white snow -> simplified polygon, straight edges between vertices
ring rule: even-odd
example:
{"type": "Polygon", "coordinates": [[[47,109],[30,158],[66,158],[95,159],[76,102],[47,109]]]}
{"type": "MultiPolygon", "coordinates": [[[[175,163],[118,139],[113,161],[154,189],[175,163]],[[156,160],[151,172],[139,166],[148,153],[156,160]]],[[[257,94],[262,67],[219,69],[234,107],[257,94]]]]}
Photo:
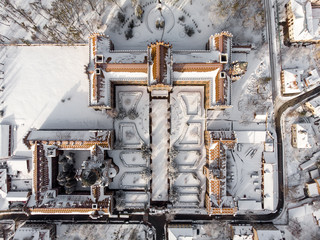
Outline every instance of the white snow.
{"type": "Polygon", "coordinates": [[[283,77],[282,78],[283,94],[296,94],[301,92],[303,87],[302,84],[302,75],[304,71],[300,69],[285,69],[287,70],[283,70],[282,73],[283,77]]]}
{"type": "Polygon", "coordinates": [[[9,130],[10,126],[8,125],[0,125],[0,159],[2,158],[6,158],[10,155],[9,150],[9,140],[10,142],[9,130]]]}
{"type": "Polygon", "coordinates": [[[235,135],[238,143],[256,144],[264,143],[266,140],[266,132],[264,131],[235,131],[235,135]]]}
{"type": "Polygon", "coordinates": [[[293,37],[295,41],[310,40],[316,40],[320,39],[320,34],[319,19],[320,21],[319,9],[314,8],[309,0],[290,0],[291,6],[291,10],[293,13],[294,17],[293,28],[293,32],[294,36],[293,37]]]}
{"type": "Polygon", "coordinates": [[[168,227],[168,240],[190,240],[194,239],[193,236],[194,236],[192,227],[168,227]]]}
{"type": "Polygon", "coordinates": [[[231,227],[233,228],[232,229],[234,234],[233,236],[233,240],[252,240],[253,238],[253,231],[252,226],[244,225],[235,225],[231,227]]]}
{"type": "Polygon", "coordinates": [[[300,124],[293,124],[292,127],[292,145],[297,148],[311,148],[310,139],[311,125],[310,123],[302,123],[300,124]]]}
{"type": "Polygon", "coordinates": [[[279,173],[273,168],[275,168],[274,164],[265,163],[263,171],[264,171],[264,193],[263,191],[264,197],[264,209],[270,210],[273,211],[275,210],[277,206],[278,198],[275,196],[277,187],[277,182],[274,180],[276,176],[279,173]]]}
{"type": "Polygon", "coordinates": [[[315,197],[320,195],[319,187],[317,182],[312,182],[314,183],[306,184],[306,188],[309,196],[311,197],[315,197]]]}
{"type": "Polygon", "coordinates": [[[29,192],[19,192],[21,191],[17,192],[9,191],[6,197],[6,200],[10,202],[11,201],[13,201],[26,202],[28,199],[29,192]]]}
{"type": "Polygon", "coordinates": [[[64,131],[58,130],[46,130],[40,131],[42,130],[38,131],[31,131],[28,137],[28,140],[33,141],[42,141],[40,140],[49,141],[51,140],[56,141],[108,141],[112,133],[111,131],[105,130],[62,130],[64,131]]]}
{"type": "Polygon", "coordinates": [[[238,201],[238,207],[240,211],[251,211],[262,210],[262,203],[258,201],[253,200],[241,199],[239,200],[238,201]]]}
{"type": "Polygon", "coordinates": [[[168,122],[169,114],[168,109],[169,105],[167,100],[160,100],[152,99],[151,103],[152,113],[151,111],[152,123],[152,134],[151,132],[152,140],[152,166],[152,201],[168,201],[168,178],[167,174],[168,154],[169,145],[166,140],[169,140],[168,127],[169,129],[168,122]]]}
{"type": "Polygon", "coordinates": [[[49,229],[41,229],[41,227],[31,227],[21,226],[23,227],[19,227],[15,233],[14,236],[13,240],[34,239],[32,240],[51,240],[50,231],[49,229]]]}
{"type": "Polygon", "coordinates": [[[308,87],[310,87],[319,83],[320,81],[319,73],[318,73],[317,69],[313,69],[313,70],[309,72],[309,76],[305,78],[305,85],[308,87]]]}
{"type": "Polygon", "coordinates": [[[280,230],[276,229],[274,230],[268,229],[266,230],[260,229],[256,231],[256,233],[258,237],[258,239],[265,239],[282,240],[283,238],[281,233],[280,230]]]}
{"type": "Polygon", "coordinates": [[[147,225],[141,224],[84,224],[62,224],[57,226],[57,239],[60,240],[68,239],[89,240],[94,240],[103,239],[114,240],[120,239],[123,240],[139,239],[144,240],[149,239],[148,237],[150,228],[147,225]]]}
{"type": "Polygon", "coordinates": [[[105,113],[97,112],[88,107],[88,81],[87,76],[84,72],[84,67],[88,62],[88,46],[79,47],[43,46],[21,46],[19,47],[10,46],[1,48],[1,55],[6,58],[3,60],[4,64],[5,78],[4,82],[5,90],[2,94],[1,99],[4,100],[3,107],[5,111],[1,124],[10,124],[17,127],[16,135],[14,139],[15,154],[24,154],[27,149],[22,140],[31,128],[52,129],[110,129],[112,126],[112,122],[105,113]]]}
{"type": "Polygon", "coordinates": [[[20,175],[21,174],[26,175],[30,172],[30,169],[28,167],[28,161],[30,160],[23,158],[12,158],[8,160],[7,159],[8,173],[10,175],[15,175],[19,174],[17,172],[18,170],[20,175]]]}

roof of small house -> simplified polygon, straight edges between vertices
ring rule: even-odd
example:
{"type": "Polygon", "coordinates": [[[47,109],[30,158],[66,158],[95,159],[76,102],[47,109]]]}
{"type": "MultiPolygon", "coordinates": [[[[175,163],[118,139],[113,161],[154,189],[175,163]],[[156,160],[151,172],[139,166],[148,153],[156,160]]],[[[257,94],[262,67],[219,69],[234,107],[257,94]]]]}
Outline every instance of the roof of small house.
{"type": "Polygon", "coordinates": [[[319,40],[320,38],[320,27],[319,23],[320,17],[319,11],[320,9],[314,8],[312,6],[311,2],[307,0],[290,0],[291,6],[291,10],[294,16],[293,28],[294,40],[298,41],[305,40],[319,40]]]}

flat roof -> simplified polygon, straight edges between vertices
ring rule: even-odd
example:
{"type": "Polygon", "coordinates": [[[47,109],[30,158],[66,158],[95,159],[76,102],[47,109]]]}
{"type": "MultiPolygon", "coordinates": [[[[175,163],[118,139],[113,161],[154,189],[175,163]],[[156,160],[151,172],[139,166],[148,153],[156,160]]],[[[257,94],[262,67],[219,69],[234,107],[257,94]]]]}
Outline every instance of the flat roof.
{"type": "Polygon", "coordinates": [[[10,137],[9,135],[10,133],[9,128],[10,130],[10,125],[0,125],[0,158],[5,158],[9,156],[9,141],[10,137]]]}
{"type": "Polygon", "coordinates": [[[6,197],[7,201],[26,201],[28,200],[28,196],[29,192],[24,192],[26,191],[21,192],[17,192],[9,191],[6,197]]]}
{"type": "Polygon", "coordinates": [[[248,143],[253,144],[258,143],[262,143],[266,141],[266,131],[235,131],[235,135],[238,143],[248,143]]]}

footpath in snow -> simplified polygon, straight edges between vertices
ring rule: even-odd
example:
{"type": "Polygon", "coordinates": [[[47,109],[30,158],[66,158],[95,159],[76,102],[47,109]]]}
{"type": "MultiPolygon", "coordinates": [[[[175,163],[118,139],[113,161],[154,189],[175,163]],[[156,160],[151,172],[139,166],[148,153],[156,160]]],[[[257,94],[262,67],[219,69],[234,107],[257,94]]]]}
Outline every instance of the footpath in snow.
{"type": "Polygon", "coordinates": [[[168,151],[169,145],[166,141],[169,139],[168,128],[168,119],[169,115],[168,108],[168,100],[162,100],[154,99],[151,101],[152,113],[151,112],[152,120],[152,134],[151,132],[152,140],[152,178],[152,201],[168,201],[168,178],[167,173],[168,155],[168,151]]]}

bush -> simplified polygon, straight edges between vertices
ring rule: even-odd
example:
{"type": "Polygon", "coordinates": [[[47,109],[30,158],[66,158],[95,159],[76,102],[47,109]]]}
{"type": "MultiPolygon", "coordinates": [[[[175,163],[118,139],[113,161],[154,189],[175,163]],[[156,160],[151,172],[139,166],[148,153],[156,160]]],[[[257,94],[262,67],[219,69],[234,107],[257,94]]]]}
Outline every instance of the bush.
{"type": "Polygon", "coordinates": [[[129,29],[125,32],[125,36],[127,40],[131,39],[133,36],[133,32],[132,28],[127,28],[129,29]]]}
{"type": "Polygon", "coordinates": [[[128,115],[129,119],[133,120],[137,118],[139,116],[135,109],[133,108],[128,111],[128,115]]]}
{"type": "Polygon", "coordinates": [[[178,19],[179,21],[184,22],[185,22],[185,17],[184,16],[180,16],[178,19]]]}
{"type": "Polygon", "coordinates": [[[135,26],[134,22],[135,21],[131,20],[128,25],[129,30],[130,29],[133,29],[135,26]]]}
{"type": "Polygon", "coordinates": [[[125,16],[122,12],[118,12],[117,17],[120,23],[124,23],[125,21],[125,16]]]}
{"type": "Polygon", "coordinates": [[[137,5],[136,9],[135,7],[135,14],[138,19],[141,20],[143,16],[144,11],[143,10],[141,6],[140,5],[137,5]]]}
{"type": "Polygon", "coordinates": [[[195,33],[193,28],[190,26],[185,26],[185,33],[190,37],[195,33]]]}

